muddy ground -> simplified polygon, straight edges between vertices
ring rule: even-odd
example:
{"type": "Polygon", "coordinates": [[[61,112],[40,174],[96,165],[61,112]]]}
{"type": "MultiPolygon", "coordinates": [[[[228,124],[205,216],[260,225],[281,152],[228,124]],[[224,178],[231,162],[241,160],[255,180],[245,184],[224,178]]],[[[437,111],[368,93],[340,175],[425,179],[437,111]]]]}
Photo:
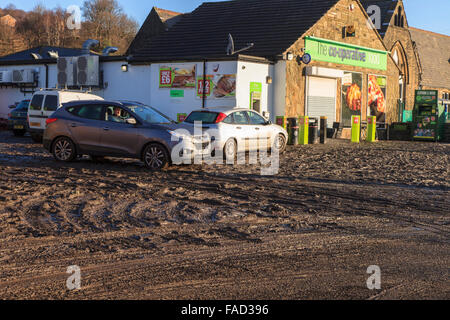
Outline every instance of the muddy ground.
{"type": "Polygon", "coordinates": [[[0,134],[0,299],[423,299],[450,298],[449,268],[450,262],[450,222],[449,167],[450,145],[429,143],[383,142],[372,144],[352,145],[346,141],[333,141],[325,146],[290,147],[282,157],[280,173],[273,177],[261,177],[258,166],[189,166],[175,167],[160,173],[149,173],[138,161],[110,159],[98,164],[85,159],[69,164],[56,163],[50,155],[28,137],[16,138],[3,130],[0,134]],[[78,265],[81,269],[81,290],[70,291],[66,289],[67,266],[78,265]],[[377,264],[381,269],[381,290],[370,291],[367,287],[367,267],[377,264]]]}

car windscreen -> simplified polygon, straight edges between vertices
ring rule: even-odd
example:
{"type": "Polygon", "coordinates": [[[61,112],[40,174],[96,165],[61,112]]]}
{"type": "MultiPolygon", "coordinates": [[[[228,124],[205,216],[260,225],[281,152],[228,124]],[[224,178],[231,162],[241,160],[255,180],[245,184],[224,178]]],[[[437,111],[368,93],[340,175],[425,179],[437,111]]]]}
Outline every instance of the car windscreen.
{"type": "Polygon", "coordinates": [[[200,111],[194,111],[188,116],[184,122],[190,123],[193,124],[196,122],[201,122],[205,124],[211,124],[215,123],[219,113],[214,112],[200,111]]]}
{"type": "Polygon", "coordinates": [[[22,100],[16,108],[17,111],[23,111],[28,110],[28,109],[30,102],[29,100],[24,100],[23,102],[22,100]]]}
{"type": "Polygon", "coordinates": [[[169,124],[174,122],[173,120],[151,107],[143,105],[136,105],[124,104],[125,106],[137,115],[145,122],[149,124],[169,124]]]}

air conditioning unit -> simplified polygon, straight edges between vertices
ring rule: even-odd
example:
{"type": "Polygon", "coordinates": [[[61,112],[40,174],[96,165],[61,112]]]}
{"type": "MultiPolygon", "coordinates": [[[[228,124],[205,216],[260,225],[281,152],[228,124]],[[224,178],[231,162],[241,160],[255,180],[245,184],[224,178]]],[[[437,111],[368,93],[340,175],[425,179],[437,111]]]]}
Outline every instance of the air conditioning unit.
{"type": "Polygon", "coordinates": [[[77,84],[80,86],[99,86],[100,82],[100,71],[99,56],[81,56],[77,58],[77,84]]]}
{"type": "Polygon", "coordinates": [[[0,83],[12,83],[12,71],[0,71],[0,83]]]}
{"type": "Polygon", "coordinates": [[[12,73],[12,83],[23,84],[29,83],[33,83],[35,82],[34,71],[30,69],[24,69],[20,70],[13,70],[12,73]]]}
{"type": "Polygon", "coordinates": [[[60,57],[57,61],[57,73],[58,71],[57,78],[58,86],[63,87],[68,86],[76,86],[77,84],[76,74],[76,67],[77,69],[76,62],[77,62],[76,57],[60,57]]]}

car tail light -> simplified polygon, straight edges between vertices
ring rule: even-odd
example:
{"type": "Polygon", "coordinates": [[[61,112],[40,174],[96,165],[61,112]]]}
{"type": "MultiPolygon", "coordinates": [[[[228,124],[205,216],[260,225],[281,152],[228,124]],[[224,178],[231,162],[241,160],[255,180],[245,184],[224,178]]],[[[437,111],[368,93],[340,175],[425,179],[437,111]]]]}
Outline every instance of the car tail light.
{"type": "Polygon", "coordinates": [[[227,117],[227,115],[223,113],[219,113],[219,114],[216,119],[215,123],[219,123],[226,119],[227,117]]]}
{"type": "Polygon", "coordinates": [[[47,126],[52,123],[58,120],[59,119],[53,118],[50,118],[46,119],[46,124],[47,126]]]}
{"type": "Polygon", "coordinates": [[[11,118],[12,116],[12,114],[10,112],[8,115],[8,118],[11,118]]]}

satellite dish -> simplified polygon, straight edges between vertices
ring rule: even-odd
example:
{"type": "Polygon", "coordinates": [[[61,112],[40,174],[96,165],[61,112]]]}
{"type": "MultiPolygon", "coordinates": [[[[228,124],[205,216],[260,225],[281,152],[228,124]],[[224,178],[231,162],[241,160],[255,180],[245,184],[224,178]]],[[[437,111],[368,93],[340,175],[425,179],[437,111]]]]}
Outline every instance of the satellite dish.
{"type": "Polygon", "coordinates": [[[232,55],[236,52],[233,51],[235,50],[234,46],[234,42],[233,38],[231,34],[230,35],[229,33],[228,38],[227,55],[232,55]]]}
{"type": "Polygon", "coordinates": [[[247,43],[247,47],[243,48],[239,50],[235,51],[234,40],[231,34],[229,34],[228,37],[227,55],[233,55],[237,53],[245,51],[251,49],[254,45],[254,43],[247,43]]]}

